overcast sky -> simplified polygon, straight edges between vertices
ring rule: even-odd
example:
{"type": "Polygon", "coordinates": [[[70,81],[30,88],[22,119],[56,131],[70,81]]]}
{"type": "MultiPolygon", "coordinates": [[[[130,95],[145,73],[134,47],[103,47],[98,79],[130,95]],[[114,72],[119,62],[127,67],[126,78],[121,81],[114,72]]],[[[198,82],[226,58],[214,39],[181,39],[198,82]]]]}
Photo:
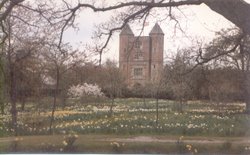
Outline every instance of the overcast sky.
{"type": "MultiPolygon", "coordinates": [[[[165,34],[165,40],[164,49],[165,57],[169,56],[176,52],[179,49],[192,46],[198,40],[203,42],[207,42],[211,41],[214,36],[215,32],[220,30],[223,28],[228,28],[233,27],[233,24],[220,15],[210,10],[207,6],[202,4],[198,6],[190,6],[181,8],[181,12],[177,10],[176,15],[180,23],[182,29],[185,33],[181,32],[178,28],[175,29],[176,22],[167,20],[159,22],[159,21],[152,19],[148,20],[149,25],[145,27],[145,29],[141,35],[147,35],[157,21],[165,34]]],[[[94,13],[90,10],[84,10],[77,19],[79,31],[68,30],[64,36],[64,40],[72,43],[75,47],[80,44],[91,43],[91,37],[93,33],[94,29],[94,24],[98,23],[103,22],[109,19],[111,13],[94,13]]],[[[108,59],[107,58],[118,61],[119,47],[119,33],[114,35],[112,40],[109,44],[109,51],[103,55],[104,60],[108,59]]],[[[136,36],[140,31],[140,27],[134,25],[130,25],[136,36]]],[[[249,3],[250,3],[250,0],[245,0],[249,3]]]]}

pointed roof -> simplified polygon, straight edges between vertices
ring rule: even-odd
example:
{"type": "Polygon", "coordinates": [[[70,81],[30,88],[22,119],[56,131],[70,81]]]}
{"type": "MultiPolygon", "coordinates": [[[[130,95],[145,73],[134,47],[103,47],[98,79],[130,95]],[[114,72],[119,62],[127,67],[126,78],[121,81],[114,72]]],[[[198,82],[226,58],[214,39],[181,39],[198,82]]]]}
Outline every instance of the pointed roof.
{"type": "Polygon", "coordinates": [[[127,23],[123,28],[120,34],[121,35],[134,35],[129,25],[127,23]]]}
{"type": "Polygon", "coordinates": [[[152,34],[163,34],[164,36],[164,34],[161,28],[158,23],[156,23],[149,34],[151,35],[152,34]]]}

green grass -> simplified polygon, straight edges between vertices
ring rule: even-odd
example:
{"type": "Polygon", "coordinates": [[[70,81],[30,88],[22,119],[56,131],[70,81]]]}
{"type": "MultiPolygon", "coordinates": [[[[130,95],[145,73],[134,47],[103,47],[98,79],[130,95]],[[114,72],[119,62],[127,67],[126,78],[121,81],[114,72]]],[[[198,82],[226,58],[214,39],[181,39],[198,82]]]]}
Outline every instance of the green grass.
{"type": "MultiPolygon", "coordinates": [[[[156,104],[154,99],[146,99],[146,104],[144,104],[142,99],[134,98],[127,99],[115,99],[114,115],[109,118],[109,107],[110,103],[104,102],[99,104],[81,104],[76,104],[72,101],[63,109],[59,106],[56,111],[60,111],[60,115],[55,115],[54,132],[56,134],[66,133],[73,131],[79,134],[105,134],[128,135],[155,135],[198,136],[212,136],[227,137],[250,136],[250,116],[243,113],[245,106],[243,103],[237,103],[217,104],[201,101],[190,101],[183,105],[183,112],[181,113],[176,111],[175,108],[177,103],[169,100],[159,100],[159,120],[157,125],[156,122],[156,111],[155,106],[156,104]]],[[[48,105],[36,107],[29,102],[25,112],[19,113],[18,128],[18,135],[46,135],[48,134],[50,115],[50,109],[48,109],[48,105]]],[[[3,125],[0,129],[0,136],[3,137],[13,134],[11,130],[8,126],[11,116],[9,115],[0,116],[3,121],[3,125]]]]}

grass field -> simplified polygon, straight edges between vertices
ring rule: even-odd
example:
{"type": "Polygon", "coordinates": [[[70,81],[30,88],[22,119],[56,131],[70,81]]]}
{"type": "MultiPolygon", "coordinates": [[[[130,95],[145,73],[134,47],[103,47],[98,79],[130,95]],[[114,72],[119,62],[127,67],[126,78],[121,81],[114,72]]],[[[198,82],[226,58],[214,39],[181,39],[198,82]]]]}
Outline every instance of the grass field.
{"type": "Polygon", "coordinates": [[[240,142],[242,138],[250,137],[250,116],[243,113],[246,104],[240,103],[214,104],[213,103],[197,101],[190,101],[183,105],[183,113],[176,111],[176,103],[168,100],[159,100],[159,120],[157,125],[156,120],[156,105],[155,100],[149,99],[144,103],[142,99],[130,98],[132,99],[119,99],[115,100],[114,113],[112,117],[109,117],[109,109],[110,103],[80,104],[76,104],[71,101],[64,109],[60,106],[56,109],[54,128],[53,133],[59,138],[49,138],[44,135],[48,135],[50,115],[52,113],[48,109],[49,105],[47,104],[36,106],[33,104],[28,104],[24,112],[19,112],[18,127],[18,135],[26,137],[21,140],[16,140],[12,138],[12,129],[9,128],[10,115],[4,115],[0,117],[2,124],[0,127],[0,137],[9,139],[9,143],[0,143],[0,150],[3,152],[19,151],[36,152],[57,152],[64,148],[62,143],[66,138],[62,138],[70,134],[79,135],[79,138],[69,137],[65,140],[73,140],[71,151],[76,152],[90,152],[107,153],[120,151],[124,153],[159,153],[155,150],[163,150],[159,152],[169,153],[185,151],[189,150],[195,153],[195,149],[189,147],[189,144],[178,139],[183,136],[195,139],[189,143],[195,145],[196,150],[214,152],[230,150],[235,153],[246,153],[250,145],[248,141],[240,142]],[[163,142],[155,141],[151,143],[139,141],[123,143],[127,146],[123,148],[122,141],[112,144],[107,138],[111,138],[114,136],[123,138],[141,136],[158,136],[164,139],[170,139],[170,142],[164,141],[163,142]],[[219,143],[219,145],[206,141],[207,137],[211,137],[219,143]],[[200,139],[205,139],[206,145],[194,143],[200,139]],[[92,141],[89,139],[100,139],[100,136],[107,140],[99,141],[92,141]],[[231,143],[231,138],[239,139],[239,143],[231,143]],[[223,141],[217,141],[220,137],[223,141]],[[42,139],[46,140],[42,145],[42,139]],[[33,143],[38,140],[39,144],[33,143]],[[92,137],[85,137],[90,134],[92,137]],[[116,143],[120,146],[116,148],[116,143]],[[147,147],[148,150],[142,149],[147,147]]]}

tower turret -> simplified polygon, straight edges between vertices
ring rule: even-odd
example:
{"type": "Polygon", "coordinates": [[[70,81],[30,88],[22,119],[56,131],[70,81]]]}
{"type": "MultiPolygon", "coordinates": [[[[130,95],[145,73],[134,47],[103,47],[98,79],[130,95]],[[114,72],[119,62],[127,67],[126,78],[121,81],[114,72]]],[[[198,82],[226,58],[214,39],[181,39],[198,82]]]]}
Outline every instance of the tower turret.
{"type": "Polygon", "coordinates": [[[164,41],[164,34],[160,26],[156,23],[149,34],[150,35],[151,43],[151,51],[150,55],[151,59],[149,60],[151,60],[150,64],[151,64],[150,68],[151,74],[151,80],[155,80],[156,79],[161,75],[158,74],[162,72],[161,71],[163,67],[163,59],[164,41]]]}
{"type": "Polygon", "coordinates": [[[129,25],[127,23],[123,28],[120,34],[121,35],[133,35],[134,37],[134,35],[129,25]]]}
{"type": "Polygon", "coordinates": [[[129,25],[125,25],[121,32],[119,38],[120,36],[120,41],[119,46],[120,44],[119,51],[119,67],[121,71],[126,78],[127,79],[127,83],[129,83],[130,79],[129,73],[131,72],[129,66],[129,58],[130,60],[132,56],[131,55],[132,47],[134,40],[134,34],[131,29],[129,25]]]}
{"type": "Polygon", "coordinates": [[[156,23],[149,34],[150,35],[164,35],[164,34],[161,28],[158,23],[156,23]]]}

